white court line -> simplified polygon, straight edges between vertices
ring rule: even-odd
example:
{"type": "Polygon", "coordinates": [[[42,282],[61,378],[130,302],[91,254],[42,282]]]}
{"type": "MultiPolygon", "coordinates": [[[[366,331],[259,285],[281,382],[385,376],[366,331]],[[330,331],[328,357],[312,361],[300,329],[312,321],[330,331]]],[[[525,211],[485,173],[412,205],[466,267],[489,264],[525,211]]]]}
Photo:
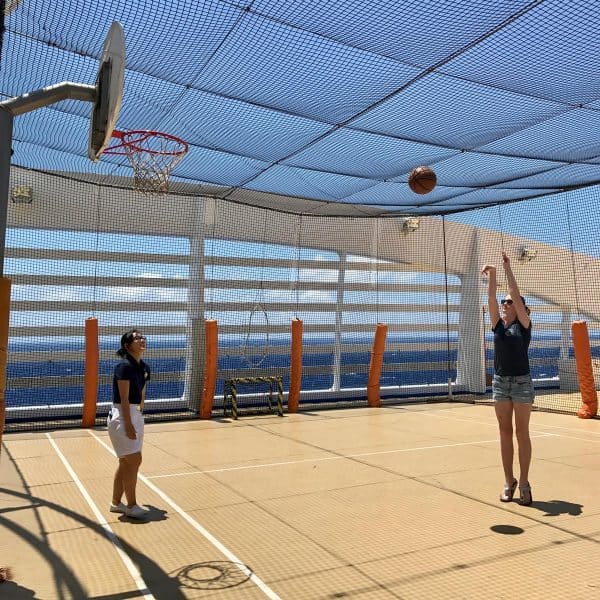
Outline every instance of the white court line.
{"type": "MultiPolygon", "coordinates": [[[[263,468],[286,465],[292,465],[304,463],[311,463],[321,461],[327,461],[340,460],[348,458],[357,458],[370,456],[426,450],[491,443],[499,443],[499,440],[497,439],[428,446],[389,450],[355,454],[341,455],[308,459],[303,459],[295,461],[286,461],[229,467],[216,469],[192,471],[161,475],[147,476],[148,479],[166,478],[189,475],[217,473],[232,471],[263,468]]],[[[551,437],[558,434],[555,434],[542,432],[541,434],[531,437],[551,437]]]]}
{"type": "Polygon", "coordinates": [[[562,426],[546,424],[542,424],[541,426],[556,429],[562,429],[568,431],[576,432],[579,433],[583,433],[596,436],[600,436],[600,430],[599,432],[582,430],[578,429],[570,428],[562,426]]]}
{"type": "Polygon", "coordinates": [[[548,435],[550,435],[555,437],[559,437],[563,438],[576,440],[594,443],[600,443],[600,439],[581,438],[581,437],[574,436],[558,433],[552,433],[548,435]]]}
{"type": "MultiPolygon", "coordinates": [[[[139,473],[138,478],[160,497],[164,502],[168,504],[186,521],[204,537],[208,541],[215,547],[260,589],[266,596],[272,600],[281,600],[280,597],[235,555],[207,530],[189,515],[166,494],[156,486],[145,476],[139,473]]],[[[87,432],[109,451],[112,455],[116,457],[116,455],[111,447],[104,442],[101,438],[88,428],[87,432]]]]}
{"type": "Polygon", "coordinates": [[[47,438],[71,477],[82,495],[91,509],[99,524],[103,528],[106,535],[112,543],[120,557],[133,579],[138,589],[146,600],[154,600],[154,596],[150,592],[138,569],[137,568],[123,549],[119,540],[85,488],[78,477],[76,473],[49,433],[46,433],[47,438]]]}
{"type": "MultiPolygon", "coordinates": [[[[484,422],[473,419],[453,417],[447,416],[443,414],[434,414],[434,412],[439,412],[439,410],[434,409],[430,411],[420,411],[413,413],[416,414],[435,417],[445,419],[492,426],[497,427],[497,422],[484,422]]],[[[531,433],[544,434],[547,436],[563,437],[564,438],[582,440],[580,441],[600,442],[600,440],[598,440],[583,438],[556,433],[552,433],[541,431],[534,429],[530,429],[531,433]]],[[[541,426],[544,427],[562,428],[563,427],[542,424],[541,426]]],[[[563,428],[569,431],[580,431],[578,430],[563,428]]],[[[596,435],[600,435],[594,432],[590,432],[596,435]]],[[[539,436],[531,436],[534,437],[541,437],[539,436]]]]}

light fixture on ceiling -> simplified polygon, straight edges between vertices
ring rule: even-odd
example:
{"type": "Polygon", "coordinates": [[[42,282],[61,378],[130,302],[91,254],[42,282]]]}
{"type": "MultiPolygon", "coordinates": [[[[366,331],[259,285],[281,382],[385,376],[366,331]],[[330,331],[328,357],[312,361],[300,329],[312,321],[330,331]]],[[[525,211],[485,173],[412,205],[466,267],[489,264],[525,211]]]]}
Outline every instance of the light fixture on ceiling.
{"type": "Polygon", "coordinates": [[[14,186],[11,190],[11,199],[13,203],[20,204],[31,204],[33,200],[33,186],[28,186],[23,185],[19,186],[14,186]]]}
{"type": "Polygon", "coordinates": [[[537,254],[537,250],[533,248],[525,246],[519,247],[519,261],[524,262],[529,262],[536,258],[537,254]]]}
{"type": "Polygon", "coordinates": [[[402,231],[406,234],[418,230],[420,225],[419,217],[404,217],[402,220],[402,231]]]}

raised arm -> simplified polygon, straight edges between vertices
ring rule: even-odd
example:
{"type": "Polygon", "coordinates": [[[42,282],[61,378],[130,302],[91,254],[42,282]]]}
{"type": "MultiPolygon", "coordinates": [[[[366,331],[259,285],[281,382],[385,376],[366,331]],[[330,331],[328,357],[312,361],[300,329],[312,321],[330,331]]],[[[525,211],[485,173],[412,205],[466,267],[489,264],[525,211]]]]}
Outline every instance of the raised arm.
{"type": "Polygon", "coordinates": [[[521,294],[510,264],[510,260],[506,253],[502,252],[503,267],[506,275],[509,292],[512,299],[519,322],[526,328],[528,329],[531,321],[526,308],[521,298],[521,294]]]}
{"type": "Polygon", "coordinates": [[[497,283],[496,266],[492,265],[485,265],[482,269],[481,274],[488,277],[488,309],[492,328],[495,328],[500,318],[499,309],[496,295],[497,293],[497,283]]]}

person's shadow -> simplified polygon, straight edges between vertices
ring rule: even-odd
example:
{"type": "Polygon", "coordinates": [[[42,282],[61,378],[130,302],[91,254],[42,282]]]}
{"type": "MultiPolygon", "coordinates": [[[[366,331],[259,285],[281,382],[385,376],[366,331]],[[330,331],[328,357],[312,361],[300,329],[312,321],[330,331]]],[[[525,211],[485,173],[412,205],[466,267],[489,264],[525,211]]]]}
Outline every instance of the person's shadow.
{"type": "Polygon", "coordinates": [[[582,514],[583,505],[560,500],[540,501],[533,500],[531,507],[544,512],[546,516],[558,516],[562,514],[568,514],[573,516],[577,516],[582,514]]]}
{"type": "Polygon", "coordinates": [[[36,596],[34,590],[18,585],[16,582],[9,580],[0,583],[0,598],[6,598],[6,600],[35,600],[36,596]]]}
{"type": "Polygon", "coordinates": [[[133,524],[140,525],[146,524],[152,522],[162,521],[168,518],[166,510],[160,509],[152,505],[143,505],[148,511],[147,515],[142,519],[136,519],[130,518],[125,515],[122,515],[119,517],[119,521],[124,522],[129,522],[133,524]]]}

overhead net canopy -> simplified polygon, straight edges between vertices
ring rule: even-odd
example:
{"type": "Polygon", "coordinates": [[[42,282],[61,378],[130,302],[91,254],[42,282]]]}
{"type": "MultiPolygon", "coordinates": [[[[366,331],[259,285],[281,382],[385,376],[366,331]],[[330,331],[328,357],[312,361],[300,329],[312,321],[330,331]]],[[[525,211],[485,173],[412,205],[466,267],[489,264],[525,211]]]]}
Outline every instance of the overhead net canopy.
{"type": "MultiPolygon", "coordinates": [[[[258,0],[249,4],[217,1],[168,0],[149,7],[138,0],[82,0],[76,3],[26,0],[6,16],[0,82],[0,92],[5,99],[65,80],[93,84],[104,37],[113,19],[122,22],[127,40],[126,86],[118,128],[123,131],[144,129],[165,131],[190,143],[188,155],[172,171],[170,191],[208,196],[295,213],[335,216],[443,214],[543,196],[600,182],[600,83],[594,75],[600,66],[597,44],[600,16],[593,2],[478,0],[400,2],[351,0],[296,2],[258,0]],[[421,164],[433,167],[439,185],[430,193],[422,196],[411,192],[406,182],[410,171],[421,164]]],[[[85,158],[90,104],[66,100],[15,119],[13,165],[67,175],[108,185],[132,186],[132,173],[125,157],[105,155],[94,165],[85,158]]]]}

